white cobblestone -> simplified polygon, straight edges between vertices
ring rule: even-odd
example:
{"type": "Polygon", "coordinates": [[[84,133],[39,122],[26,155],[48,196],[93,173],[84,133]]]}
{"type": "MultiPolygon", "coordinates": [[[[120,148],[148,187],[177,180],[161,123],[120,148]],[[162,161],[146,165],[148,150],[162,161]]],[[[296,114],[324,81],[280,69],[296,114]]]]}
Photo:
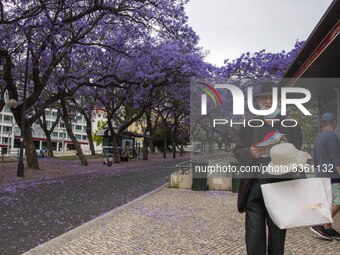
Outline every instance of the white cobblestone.
{"type": "MultiPolygon", "coordinates": [[[[162,188],[105,215],[31,250],[25,254],[29,255],[34,254],[38,255],[55,254],[71,255],[75,254],[106,254],[129,255],[144,254],[148,255],[157,254],[167,255],[182,254],[188,255],[209,254],[245,254],[244,233],[244,214],[236,213],[236,195],[229,192],[197,192],[186,190],[170,189],[166,187],[162,188]]],[[[328,242],[316,239],[307,227],[288,230],[286,245],[286,254],[317,254],[322,251],[322,255],[333,254],[339,249],[339,241],[328,242]]],[[[340,229],[340,217],[338,216],[334,219],[336,228],[340,229]]]]}

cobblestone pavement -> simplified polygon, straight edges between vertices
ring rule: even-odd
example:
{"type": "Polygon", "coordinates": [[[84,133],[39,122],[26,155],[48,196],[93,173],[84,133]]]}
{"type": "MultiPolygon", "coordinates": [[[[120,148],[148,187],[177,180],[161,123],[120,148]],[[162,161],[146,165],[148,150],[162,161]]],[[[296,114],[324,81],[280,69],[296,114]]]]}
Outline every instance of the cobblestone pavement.
{"type": "MultiPolygon", "coordinates": [[[[170,189],[163,185],[163,187],[104,215],[38,247],[26,253],[26,255],[37,254],[47,255],[68,254],[72,255],[77,254],[129,254],[133,255],[138,254],[152,255],[161,254],[182,254],[186,255],[211,254],[245,254],[244,237],[244,215],[236,212],[236,194],[223,191],[196,192],[189,190],[170,189]]],[[[288,230],[285,254],[330,254],[335,255],[339,250],[339,241],[324,241],[319,239],[306,227],[288,230]]],[[[334,226],[340,230],[340,217],[336,216],[334,226]]]]}

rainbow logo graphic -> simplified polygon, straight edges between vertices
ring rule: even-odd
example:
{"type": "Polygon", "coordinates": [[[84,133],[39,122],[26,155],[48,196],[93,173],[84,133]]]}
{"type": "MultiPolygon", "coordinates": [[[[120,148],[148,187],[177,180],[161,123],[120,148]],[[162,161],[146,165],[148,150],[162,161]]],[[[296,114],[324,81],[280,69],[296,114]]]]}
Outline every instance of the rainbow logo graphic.
{"type": "MultiPolygon", "coordinates": [[[[222,105],[222,100],[220,95],[216,90],[215,88],[210,85],[208,85],[200,82],[198,82],[204,86],[205,87],[199,86],[198,87],[198,88],[207,94],[213,100],[215,108],[216,106],[217,108],[217,100],[218,100],[219,103],[221,107],[222,105]],[[216,97],[217,99],[216,101],[216,97]]],[[[202,96],[204,96],[203,94],[202,96]]],[[[206,99],[205,100],[206,102],[206,99]]]]}

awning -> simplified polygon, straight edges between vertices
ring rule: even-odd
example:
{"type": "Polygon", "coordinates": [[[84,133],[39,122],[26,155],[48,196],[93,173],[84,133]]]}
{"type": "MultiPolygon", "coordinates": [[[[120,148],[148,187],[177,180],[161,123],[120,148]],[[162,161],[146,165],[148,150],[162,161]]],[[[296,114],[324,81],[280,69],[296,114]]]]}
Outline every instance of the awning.
{"type": "MultiPolygon", "coordinates": [[[[123,137],[124,136],[134,137],[145,138],[150,138],[150,136],[148,135],[146,135],[134,132],[128,131],[124,131],[121,133],[123,137]]],[[[96,136],[111,136],[111,133],[109,129],[108,128],[106,129],[101,130],[97,132],[96,131],[96,136]]]]}
{"type": "Polygon", "coordinates": [[[340,5],[340,1],[334,0],[313,31],[306,41],[300,52],[288,69],[284,75],[284,78],[340,78],[340,5]]]}

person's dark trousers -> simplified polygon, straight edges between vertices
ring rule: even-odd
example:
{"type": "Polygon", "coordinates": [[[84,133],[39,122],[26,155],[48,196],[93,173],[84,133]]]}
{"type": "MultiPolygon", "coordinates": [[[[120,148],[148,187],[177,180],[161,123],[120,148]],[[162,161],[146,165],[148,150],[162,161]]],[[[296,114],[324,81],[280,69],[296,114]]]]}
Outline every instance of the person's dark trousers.
{"type": "Polygon", "coordinates": [[[248,196],[246,208],[246,237],[247,255],[266,255],[266,222],[268,226],[268,255],[283,255],[284,253],[286,230],[282,230],[277,227],[272,221],[269,216],[265,207],[260,186],[261,182],[258,178],[253,183],[248,196]]]}

